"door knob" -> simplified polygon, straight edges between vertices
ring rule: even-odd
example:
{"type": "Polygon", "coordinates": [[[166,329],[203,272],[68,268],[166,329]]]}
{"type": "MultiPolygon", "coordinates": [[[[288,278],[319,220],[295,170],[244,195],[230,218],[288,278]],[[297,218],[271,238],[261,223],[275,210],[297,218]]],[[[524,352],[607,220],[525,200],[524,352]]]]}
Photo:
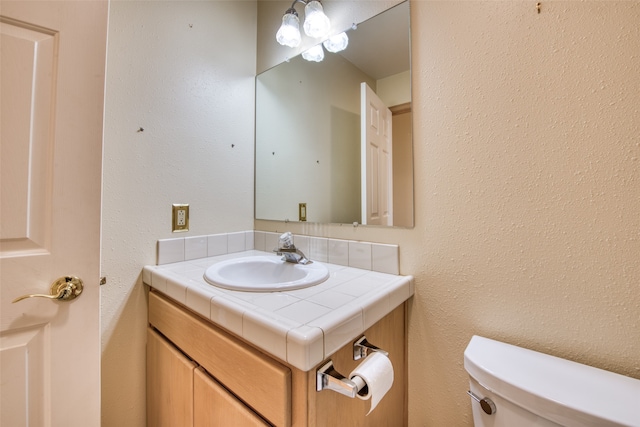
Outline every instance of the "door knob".
{"type": "Polygon", "coordinates": [[[63,276],[54,281],[51,286],[49,295],[43,294],[29,294],[21,296],[13,300],[12,304],[28,298],[39,297],[58,300],[61,301],[69,301],[74,299],[82,293],[83,289],[83,282],[80,278],[72,276],[63,276]]]}

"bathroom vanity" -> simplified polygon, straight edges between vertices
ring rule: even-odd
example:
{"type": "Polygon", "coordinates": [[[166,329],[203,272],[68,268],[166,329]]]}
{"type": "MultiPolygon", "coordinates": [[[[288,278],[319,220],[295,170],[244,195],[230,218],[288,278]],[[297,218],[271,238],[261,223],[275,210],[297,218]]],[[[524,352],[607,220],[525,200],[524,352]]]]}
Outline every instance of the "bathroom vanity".
{"type": "MultiPolygon", "coordinates": [[[[407,424],[406,301],[413,293],[413,279],[409,276],[399,276],[327,264],[332,275],[326,282],[311,288],[282,293],[249,293],[219,289],[203,281],[202,274],[208,265],[228,259],[229,255],[144,268],[143,281],[151,287],[149,294],[149,322],[147,352],[147,410],[149,426],[259,426],[263,425],[286,426],[400,426],[407,424]],[[354,341],[364,335],[371,344],[387,351],[394,370],[393,386],[368,416],[371,401],[348,397],[331,390],[317,391],[317,369],[331,359],[337,372],[347,377],[362,360],[354,361],[354,341]],[[313,312],[322,301],[327,309],[313,312]],[[305,312],[290,310],[297,305],[305,312]],[[342,296],[344,301],[327,301],[342,296]]],[[[233,256],[254,255],[260,251],[247,251],[233,256]]]]}

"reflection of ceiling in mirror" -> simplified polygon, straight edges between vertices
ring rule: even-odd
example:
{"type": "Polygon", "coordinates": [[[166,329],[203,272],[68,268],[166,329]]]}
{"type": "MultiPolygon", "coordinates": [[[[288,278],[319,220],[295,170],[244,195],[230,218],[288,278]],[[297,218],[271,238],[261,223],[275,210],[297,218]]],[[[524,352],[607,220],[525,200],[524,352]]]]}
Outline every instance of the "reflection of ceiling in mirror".
{"type": "Polygon", "coordinates": [[[409,2],[407,1],[361,24],[354,30],[348,31],[349,45],[346,50],[339,53],[357,67],[375,79],[381,79],[410,69],[410,49],[398,49],[397,46],[410,46],[409,15],[409,2]]]}

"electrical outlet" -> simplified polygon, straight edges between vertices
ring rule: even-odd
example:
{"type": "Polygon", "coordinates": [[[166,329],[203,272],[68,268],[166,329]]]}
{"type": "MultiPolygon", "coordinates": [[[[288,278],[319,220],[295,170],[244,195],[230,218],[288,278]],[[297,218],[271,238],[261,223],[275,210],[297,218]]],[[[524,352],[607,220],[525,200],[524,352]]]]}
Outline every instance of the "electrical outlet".
{"type": "Polygon", "coordinates": [[[183,232],[188,231],[189,227],[189,204],[172,204],[172,232],[183,232]]]}

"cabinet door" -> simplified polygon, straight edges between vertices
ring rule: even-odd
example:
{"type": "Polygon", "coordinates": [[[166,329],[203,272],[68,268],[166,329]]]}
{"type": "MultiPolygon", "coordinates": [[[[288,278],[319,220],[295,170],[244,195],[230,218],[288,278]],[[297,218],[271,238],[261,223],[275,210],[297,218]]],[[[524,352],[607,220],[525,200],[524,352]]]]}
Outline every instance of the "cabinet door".
{"type": "Polygon", "coordinates": [[[199,367],[194,372],[194,427],[226,427],[230,426],[239,427],[270,426],[228,391],[206,373],[203,369],[199,367]]]}
{"type": "Polygon", "coordinates": [[[193,425],[193,372],[197,365],[185,356],[175,347],[152,329],[148,327],[147,348],[147,426],[152,427],[189,427],[193,425]]]}

